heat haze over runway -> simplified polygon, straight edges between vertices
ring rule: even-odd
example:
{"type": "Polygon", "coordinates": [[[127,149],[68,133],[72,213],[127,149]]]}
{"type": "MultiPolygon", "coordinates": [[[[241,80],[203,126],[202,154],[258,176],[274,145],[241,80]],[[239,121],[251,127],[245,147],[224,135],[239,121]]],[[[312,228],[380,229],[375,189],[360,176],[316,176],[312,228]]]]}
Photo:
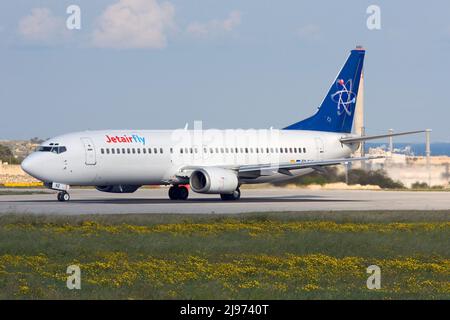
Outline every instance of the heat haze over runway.
{"type": "Polygon", "coordinates": [[[223,201],[216,195],[204,195],[191,192],[189,199],[185,201],[174,201],[167,198],[167,188],[149,189],[143,188],[132,194],[110,194],[91,189],[71,189],[71,201],[63,203],[56,201],[54,192],[36,194],[10,195],[0,195],[0,214],[13,213],[50,214],[70,215],[77,214],[93,214],[162,213],[194,214],[223,213],[229,214],[251,212],[306,211],[374,210],[450,210],[450,194],[445,192],[395,191],[339,190],[318,190],[273,188],[261,189],[243,189],[241,201],[223,201]]]}

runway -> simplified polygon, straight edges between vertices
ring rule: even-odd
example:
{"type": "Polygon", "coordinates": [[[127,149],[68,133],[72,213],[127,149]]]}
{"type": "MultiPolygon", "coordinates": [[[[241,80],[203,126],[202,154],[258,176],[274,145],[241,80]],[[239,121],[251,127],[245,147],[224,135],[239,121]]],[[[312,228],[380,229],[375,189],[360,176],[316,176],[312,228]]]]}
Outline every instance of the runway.
{"type": "Polygon", "coordinates": [[[193,213],[197,214],[218,213],[234,214],[248,212],[312,211],[370,210],[450,210],[450,192],[421,192],[409,191],[323,190],[291,189],[274,188],[264,189],[243,189],[240,201],[223,201],[216,195],[204,195],[191,192],[188,201],[170,201],[167,196],[167,188],[160,189],[141,189],[131,194],[114,194],[104,193],[91,189],[73,189],[70,193],[72,199],[68,202],[57,202],[55,193],[18,195],[0,195],[0,214],[14,213],[29,214],[53,214],[64,215],[87,214],[166,213],[188,214],[193,213]]]}

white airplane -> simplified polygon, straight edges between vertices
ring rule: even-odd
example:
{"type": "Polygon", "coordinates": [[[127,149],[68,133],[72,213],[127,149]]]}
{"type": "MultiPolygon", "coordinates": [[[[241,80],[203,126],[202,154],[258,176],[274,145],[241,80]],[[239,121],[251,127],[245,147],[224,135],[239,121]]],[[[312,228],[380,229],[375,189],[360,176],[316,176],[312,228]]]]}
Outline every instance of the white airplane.
{"type": "Polygon", "coordinates": [[[58,201],[66,201],[70,199],[68,191],[70,186],[95,186],[98,191],[117,193],[131,193],[144,185],[170,185],[169,198],[173,200],[186,200],[190,189],[195,192],[209,194],[219,194],[223,200],[239,200],[241,185],[284,180],[309,173],[322,167],[355,161],[368,160],[372,158],[349,158],[364,140],[422,132],[418,131],[372,136],[357,136],[351,133],[356,102],[365,53],[364,49],[358,47],[352,51],[317,111],[314,115],[280,130],[186,130],[118,130],[88,131],[65,134],[45,141],[20,164],[23,170],[40,181],[47,187],[58,191],[58,201]]]}

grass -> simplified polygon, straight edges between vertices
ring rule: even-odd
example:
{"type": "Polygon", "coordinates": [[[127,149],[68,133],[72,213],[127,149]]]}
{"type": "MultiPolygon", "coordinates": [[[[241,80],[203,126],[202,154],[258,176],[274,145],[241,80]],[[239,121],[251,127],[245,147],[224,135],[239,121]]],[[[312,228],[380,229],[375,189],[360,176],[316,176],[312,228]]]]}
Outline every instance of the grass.
{"type": "Polygon", "coordinates": [[[0,196],[3,195],[22,195],[41,194],[48,194],[52,192],[41,190],[1,190],[0,188],[0,196]]]}
{"type": "Polygon", "coordinates": [[[355,212],[258,213],[235,215],[124,215],[43,216],[9,215],[0,216],[0,299],[71,299],[75,298],[102,299],[337,299],[450,299],[450,212],[359,212],[355,212]],[[82,290],[68,290],[66,286],[66,267],[77,263],[81,269],[82,290]],[[368,291],[366,268],[373,264],[379,265],[382,273],[382,289],[368,291]]]}

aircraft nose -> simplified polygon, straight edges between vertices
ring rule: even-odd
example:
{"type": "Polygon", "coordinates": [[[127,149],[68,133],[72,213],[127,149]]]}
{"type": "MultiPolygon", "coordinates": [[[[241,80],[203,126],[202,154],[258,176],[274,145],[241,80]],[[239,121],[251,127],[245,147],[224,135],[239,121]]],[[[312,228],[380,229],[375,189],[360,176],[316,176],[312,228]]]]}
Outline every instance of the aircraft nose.
{"type": "Polygon", "coordinates": [[[38,169],[39,169],[39,161],[35,155],[33,154],[31,154],[22,161],[21,166],[22,170],[26,172],[28,174],[34,177],[36,177],[38,169]]]}

